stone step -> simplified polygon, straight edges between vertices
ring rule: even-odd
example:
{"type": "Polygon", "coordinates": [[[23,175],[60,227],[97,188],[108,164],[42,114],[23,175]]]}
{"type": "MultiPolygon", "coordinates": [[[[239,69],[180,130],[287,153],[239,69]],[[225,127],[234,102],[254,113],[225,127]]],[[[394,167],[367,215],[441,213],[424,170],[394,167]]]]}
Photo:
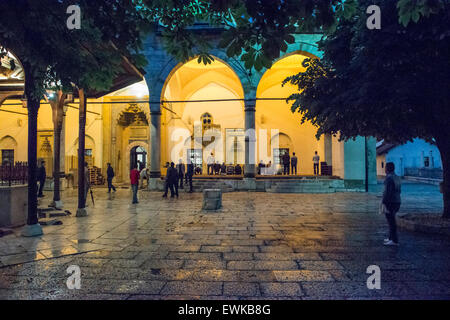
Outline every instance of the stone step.
{"type": "Polygon", "coordinates": [[[334,193],[335,191],[335,189],[333,188],[321,189],[272,189],[268,188],[266,192],[273,193],[334,193]]]}

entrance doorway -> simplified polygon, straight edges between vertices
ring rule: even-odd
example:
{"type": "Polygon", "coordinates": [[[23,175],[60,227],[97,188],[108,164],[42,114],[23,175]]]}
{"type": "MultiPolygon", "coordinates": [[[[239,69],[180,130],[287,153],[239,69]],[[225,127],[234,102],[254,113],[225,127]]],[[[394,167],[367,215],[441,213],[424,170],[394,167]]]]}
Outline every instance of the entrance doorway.
{"type": "Polygon", "coordinates": [[[130,169],[136,166],[138,166],[137,167],[139,171],[147,167],[147,163],[146,162],[147,158],[147,154],[146,150],[142,147],[140,146],[136,146],[131,149],[130,154],[130,169]]]}

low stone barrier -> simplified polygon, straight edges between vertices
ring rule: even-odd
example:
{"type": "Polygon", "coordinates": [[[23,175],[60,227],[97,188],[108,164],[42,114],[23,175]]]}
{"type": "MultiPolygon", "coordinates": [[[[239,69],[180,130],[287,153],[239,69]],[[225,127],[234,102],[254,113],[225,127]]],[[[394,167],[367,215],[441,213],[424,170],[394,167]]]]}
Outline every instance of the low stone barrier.
{"type": "Polygon", "coordinates": [[[28,194],[27,185],[14,185],[12,186],[0,186],[0,227],[17,227],[26,224],[27,216],[28,194]]]}
{"type": "Polygon", "coordinates": [[[203,210],[212,211],[217,210],[222,208],[222,193],[221,189],[204,189],[203,192],[203,204],[202,208],[203,210]]]}

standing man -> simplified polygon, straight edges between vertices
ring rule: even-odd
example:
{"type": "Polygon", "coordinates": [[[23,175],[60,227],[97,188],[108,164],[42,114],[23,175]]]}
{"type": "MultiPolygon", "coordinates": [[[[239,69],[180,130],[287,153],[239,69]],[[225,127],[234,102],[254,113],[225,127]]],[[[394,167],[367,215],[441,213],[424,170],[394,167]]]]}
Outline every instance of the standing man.
{"type": "Polygon", "coordinates": [[[41,164],[39,168],[38,167],[37,177],[38,183],[39,181],[38,197],[44,197],[43,193],[43,189],[45,184],[46,176],[45,161],[41,161],[41,164]]]}
{"type": "Polygon", "coordinates": [[[132,204],[136,204],[139,203],[138,200],[137,196],[139,183],[140,174],[138,170],[137,169],[137,165],[134,165],[130,173],[130,179],[132,191],[133,195],[132,204]]]}
{"type": "Polygon", "coordinates": [[[173,162],[171,162],[170,166],[167,171],[166,180],[165,192],[162,197],[167,197],[168,190],[170,187],[171,197],[172,198],[176,195],[178,199],[178,175],[177,171],[173,162]]]}
{"type": "Polygon", "coordinates": [[[293,155],[291,159],[291,174],[294,175],[294,169],[295,171],[295,175],[297,175],[297,165],[298,159],[296,155],[295,156],[295,152],[293,152],[293,155]]]}
{"type": "Polygon", "coordinates": [[[113,168],[112,168],[110,163],[107,163],[107,179],[108,189],[108,193],[111,193],[111,189],[114,191],[112,192],[116,192],[116,188],[115,187],[112,183],[112,181],[115,175],[113,168]]]}
{"type": "Polygon", "coordinates": [[[285,175],[289,175],[289,169],[290,161],[290,157],[288,152],[287,152],[283,154],[282,159],[283,164],[284,168],[283,173],[285,175]]]}
{"type": "Polygon", "coordinates": [[[384,240],[384,245],[389,246],[394,246],[398,245],[398,240],[396,224],[396,214],[399,210],[401,203],[401,182],[399,177],[395,173],[395,166],[393,162],[388,162],[385,167],[386,177],[384,184],[384,188],[382,202],[385,205],[386,209],[385,215],[389,225],[389,237],[384,240]]]}
{"type": "Polygon", "coordinates": [[[213,153],[211,153],[209,157],[208,155],[207,162],[207,174],[209,175],[214,173],[214,169],[215,159],[213,153]],[[211,168],[211,172],[210,174],[210,170],[211,168]]]}
{"type": "Polygon", "coordinates": [[[313,157],[314,174],[315,175],[319,175],[319,169],[320,157],[317,152],[318,151],[315,151],[315,155],[313,157]]]}
{"type": "MultiPolygon", "coordinates": [[[[180,189],[183,189],[183,180],[185,176],[185,169],[186,169],[184,164],[182,160],[183,159],[179,159],[179,163],[176,165],[176,169],[178,174],[179,186],[180,189]]],[[[178,186],[178,182],[177,180],[177,184],[178,186]]]]}
{"type": "Polygon", "coordinates": [[[192,193],[193,191],[192,176],[193,178],[194,172],[194,163],[193,165],[194,158],[191,158],[191,159],[187,165],[187,169],[186,178],[188,182],[189,180],[189,189],[190,187],[189,193],[192,193]]]}

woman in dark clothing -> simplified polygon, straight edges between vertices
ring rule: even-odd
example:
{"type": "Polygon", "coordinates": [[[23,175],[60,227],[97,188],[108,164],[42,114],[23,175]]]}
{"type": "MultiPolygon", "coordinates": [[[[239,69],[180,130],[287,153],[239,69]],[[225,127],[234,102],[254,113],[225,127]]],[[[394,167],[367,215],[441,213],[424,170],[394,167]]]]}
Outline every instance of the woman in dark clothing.
{"type": "Polygon", "coordinates": [[[398,241],[396,221],[396,214],[399,210],[401,202],[400,193],[401,195],[401,183],[400,178],[395,173],[395,166],[393,162],[388,162],[385,167],[386,177],[384,184],[384,188],[382,202],[385,205],[386,209],[385,215],[389,225],[389,237],[384,240],[384,244],[389,246],[394,245],[398,245],[398,241]]]}

